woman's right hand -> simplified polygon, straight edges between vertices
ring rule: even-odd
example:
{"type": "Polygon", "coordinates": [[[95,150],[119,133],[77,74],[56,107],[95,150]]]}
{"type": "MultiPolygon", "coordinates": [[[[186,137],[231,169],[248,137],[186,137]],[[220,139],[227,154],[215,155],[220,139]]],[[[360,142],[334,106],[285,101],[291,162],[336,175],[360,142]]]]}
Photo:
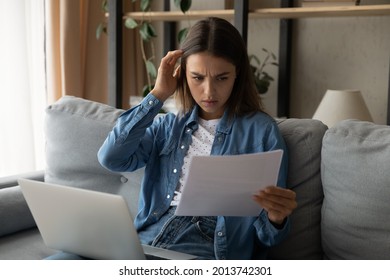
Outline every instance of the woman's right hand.
{"type": "Polygon", "coordinates": [[[176,90],[177,86],[177,82],[180,66],[176,67],[176,64],[179,58],[182,56],[183,52],[182,50],[169,51],[166,56],[162,58],[161,62],[159,67],[155,85],[151,93],[158,99],[163,102],[167,99],[172,95],[173,95],[176,90]]]}

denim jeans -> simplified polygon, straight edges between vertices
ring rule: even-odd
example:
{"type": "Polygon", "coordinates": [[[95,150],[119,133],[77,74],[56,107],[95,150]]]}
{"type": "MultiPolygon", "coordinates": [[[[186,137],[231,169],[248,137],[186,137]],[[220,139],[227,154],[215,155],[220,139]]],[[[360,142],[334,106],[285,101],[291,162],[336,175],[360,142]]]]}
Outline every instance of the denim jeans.
{"type": "Polygon", "coordinates": [[[149,226],[144,230],[139,232],[141,243],[154,246],[190,254],[195,255],[200,259],[215,259],[214,248],[214,235],[216,224],[216,217],[209,217],[175,216],[174,213],[176,207],[171,207],[161,218],[158,222],[149,226]]]}

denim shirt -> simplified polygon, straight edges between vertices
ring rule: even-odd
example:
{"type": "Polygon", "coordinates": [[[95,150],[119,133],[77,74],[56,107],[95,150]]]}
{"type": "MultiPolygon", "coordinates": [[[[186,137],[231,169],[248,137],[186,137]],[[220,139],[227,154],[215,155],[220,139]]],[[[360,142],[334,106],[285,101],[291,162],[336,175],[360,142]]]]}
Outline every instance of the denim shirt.
{"type": "MultiPolygon", "coordinates": [[[[192,140],[192,134],[198,127],[198,106],[182,117],[169,113],[161,117],[156,117],[163,105],[156,97],[149,93],[139,105],[125,112],[119,117],[115,126],[108,136],[98,153],[99,162],[107,169],[118,172],[129,172],[145,167],[145,173],[140,192],[138,213],[134,221],[135,227],[140,230],[151,224],[155,223],[168,210],[179,180],[181,169],[185,155],[192,140]]],[[[217,126],[214,142],[212,146],[211,155],[232,155],[253,153],[279,149],[284,150],[281,168],[278,180],[278,186],[285,187],[287,170],[287,153],[285,145],[276,123],[271,117],[263,113],[253,113],[240,117],[229,118],[226,111],[217,126]]],[[[266,247],[275,245],[282,241],[288,233],[290,225],[288,218],[281,229],[275,228],[269,220],[266,211],[261,210],[258,217],[232,217],[218,216],[214,239],[215,255],[217,259],[249,259],[253,257],[254,248],[259,245],[262,249],[256,258],[264,258],[266,254],[266,247]]]]}

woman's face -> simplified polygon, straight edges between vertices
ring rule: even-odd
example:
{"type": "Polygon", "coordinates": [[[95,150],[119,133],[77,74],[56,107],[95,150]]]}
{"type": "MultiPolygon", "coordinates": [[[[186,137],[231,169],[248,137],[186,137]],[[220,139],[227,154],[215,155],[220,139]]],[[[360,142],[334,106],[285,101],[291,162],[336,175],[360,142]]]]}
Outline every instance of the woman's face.
{"type": "Polygon", "coordinates": [[[191,94],[196,103],[200,106],[200,117],[207,120],[216,119],[222,117],[228,100],[232,92],[236,76],[236,67],[228,61],[222,58],[216,57],[206,52],[189,55],[186,62],[186,77],[191,94]]]}

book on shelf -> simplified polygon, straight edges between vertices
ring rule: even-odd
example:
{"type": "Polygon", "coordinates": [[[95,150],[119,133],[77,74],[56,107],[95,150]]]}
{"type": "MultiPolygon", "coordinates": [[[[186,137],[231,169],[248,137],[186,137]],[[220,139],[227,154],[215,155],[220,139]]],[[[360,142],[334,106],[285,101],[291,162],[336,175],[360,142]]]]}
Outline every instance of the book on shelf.
{"type": "Polygon", "coordinates": [[[352,6],[359,5],[360,0],[304,0],[302,1],[301,2],[301,6],[304,7],[321,7],[340,6],[352,6]]]}

